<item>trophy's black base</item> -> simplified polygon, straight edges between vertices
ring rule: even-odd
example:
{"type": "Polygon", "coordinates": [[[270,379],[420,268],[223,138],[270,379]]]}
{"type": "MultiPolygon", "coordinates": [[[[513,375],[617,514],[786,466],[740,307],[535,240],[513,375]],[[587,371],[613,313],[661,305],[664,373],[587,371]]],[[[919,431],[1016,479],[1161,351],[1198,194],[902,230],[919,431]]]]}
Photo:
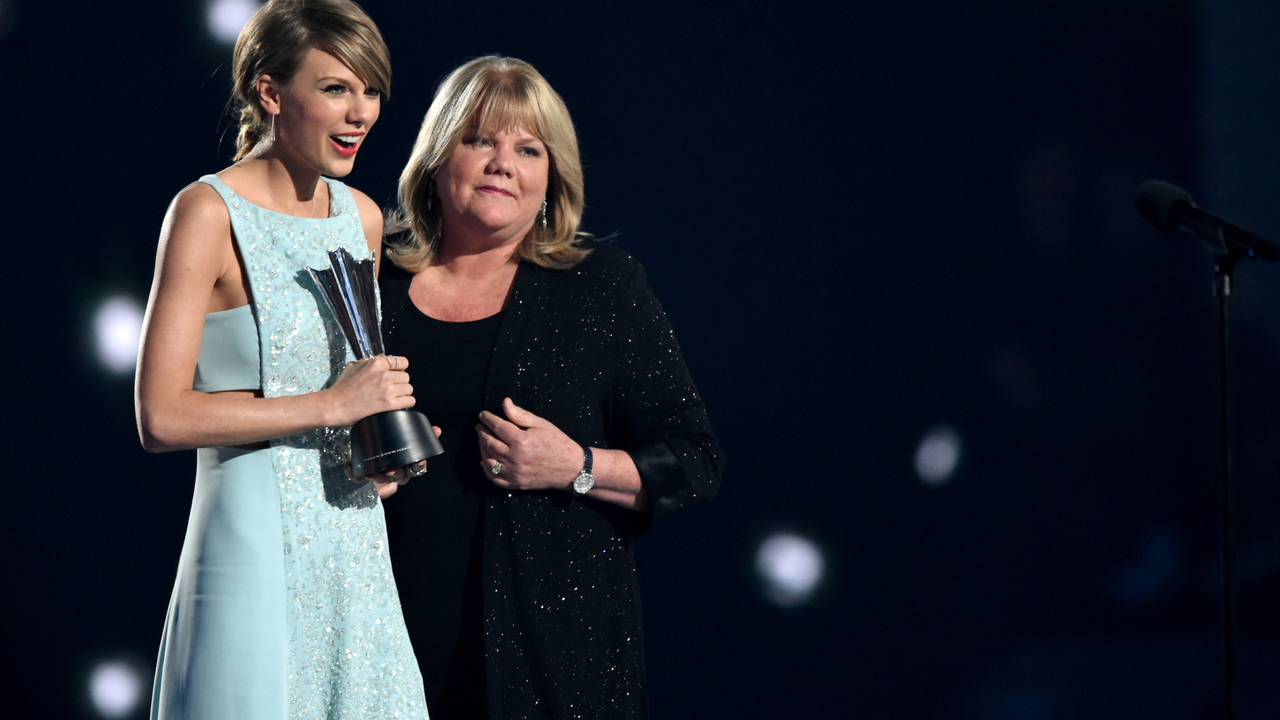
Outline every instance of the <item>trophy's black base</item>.
{"type": "Polygon", "coordinates": [[[443,449],[426,416],[418,412],[407,409],[380,413],[362,419],[352,427],[350,436],[352,477],[364,477],[371,474],[388,472],[443,453],[443,449]]]}

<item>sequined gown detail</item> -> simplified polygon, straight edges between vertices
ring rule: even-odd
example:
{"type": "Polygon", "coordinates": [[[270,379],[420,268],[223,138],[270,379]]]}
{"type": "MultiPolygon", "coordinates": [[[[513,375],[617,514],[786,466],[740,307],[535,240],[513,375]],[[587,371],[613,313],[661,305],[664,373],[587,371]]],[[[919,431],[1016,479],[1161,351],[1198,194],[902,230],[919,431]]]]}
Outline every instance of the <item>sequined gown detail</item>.
{"type": "MultiPolygon", "coordinates": [[[[348,481],[342,467],[348,456],[348,427],[319,429],[271,441],[269,450],[245,451],[221,448],[199,450],[195,499],[161,649],[152,709],[152,718],[180,718],[295,719],[427,718],[421,678],[407,635],[388,555],[383,509],[372,485],[348,481]],[[242,529],[229,534],[218,529],[238,524],[242,529]]],[[[332,384],[352,357],[339,329],[324,307],[305,269],[328,267],[327,251],[343,246],[359,260],[371,256],[353,197],[343,184],[326,178],[331,198],[330,217],[317,220],[280,214],[249,203],[212,175],[200,179],[219,192],[226,204],[248,280],[257,332],[262,393],[267,398],[315,392],[332,384]]]]}

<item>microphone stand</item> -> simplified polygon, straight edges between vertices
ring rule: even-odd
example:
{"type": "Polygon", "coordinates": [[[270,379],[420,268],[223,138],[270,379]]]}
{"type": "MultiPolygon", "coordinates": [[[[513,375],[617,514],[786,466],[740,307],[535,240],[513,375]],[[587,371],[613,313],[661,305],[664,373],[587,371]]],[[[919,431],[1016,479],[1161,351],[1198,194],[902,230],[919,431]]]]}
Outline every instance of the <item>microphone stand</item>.
{"type": "Polygon", "coordinates": [[[1214,293],[1218,300],[1219,338],[1221,462],[1223,536],[1222,545],[1223,565],[1222,569],[1224,641],[1225,702],[1226,720],[1234,720],[1235,671],[1234,652],[1233,594],[1234,576],[1232,565],[1232,488],[1233,468],[1232,447],[1233,443],[1229,309],[1234,266],[1243,254],[1235,244],[1225,242],[1219,227],[1213,254],[1215,266],[1214,293]]]}
{"type": "Polygon", "coordinates": [[[1219,346],[1220,376],[1222,507],[1223,534],[1222,557],[1225,691],[1226,720],[1233,720],[1235,701],[1234,582],[1232,540],[1233,531],[1232,516],[1233,444],[1229,307],[1233,272],[1236,262],[1243,257],[1280,262],[1280,247],[1254,234],[1199,208],[1186,190],[1163,181],[1151,179],[1139,184],[1135,202],[1138,213],[1163,232],[1172,233],[1179,229],[1188,231],[1209,247],[1215,262],[1214,293],[1218,300],[1220,340],[1219,346]]]}

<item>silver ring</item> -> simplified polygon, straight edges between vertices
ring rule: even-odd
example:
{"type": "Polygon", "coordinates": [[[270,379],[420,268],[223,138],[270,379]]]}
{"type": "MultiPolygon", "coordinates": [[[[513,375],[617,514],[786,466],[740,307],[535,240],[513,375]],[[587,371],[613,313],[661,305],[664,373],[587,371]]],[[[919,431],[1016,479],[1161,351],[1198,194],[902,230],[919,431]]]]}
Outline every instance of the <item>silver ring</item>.
{"type": "Polygon", "coordinates": [[[501,461],[495,461],[494,465],[491,468],[491,473],[495,476],[500,476],[503,468],[503,465],[501,461]]]}
{"type": "Polygon", "coordinates": [[[389,356],[387,357],[391,370],[396,370],[398,363],[398,358],[395,356],[389,356]]]}

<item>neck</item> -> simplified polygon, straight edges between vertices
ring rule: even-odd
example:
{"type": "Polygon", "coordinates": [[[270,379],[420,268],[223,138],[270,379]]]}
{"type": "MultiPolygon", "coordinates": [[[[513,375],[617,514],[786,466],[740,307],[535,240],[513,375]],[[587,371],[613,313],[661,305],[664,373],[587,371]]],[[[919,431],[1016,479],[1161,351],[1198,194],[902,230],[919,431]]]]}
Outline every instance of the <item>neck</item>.
{"type": "Polygon", "coordinates": [[[495,246],[461,242],[445,234],[440,244],[440,251],[433,263],[447,274],[460,278],[474,279],[491,276],[506,269],[514,268],[518,263],[517,249],[519,241],[495,246]]]}
{"type": "Polygon", "coordinates": [[[531,225],[515,232],[489,233],[481,229],[462,226],[446,215],[443,225],[439,252],[433,264],[447,268],[450,273],[472,276],[486,275],[508,265],[518,265],[517,251],[524,238],[531,229],[531,225]]]}
{"type": "Polygon", "coordinates": [[[316,203],[328,200],[318,196],[321,183],[321,175],[312,168],[302,166],[298,163],[290,162],[275,145],[270,145],[260,151],[252,154],[238,164],[253,172],[261,178],[262,190],[274,208],[293,215],[311,216],[321,209],[327,216],[327,206],[319,209],[316,203]]]}

